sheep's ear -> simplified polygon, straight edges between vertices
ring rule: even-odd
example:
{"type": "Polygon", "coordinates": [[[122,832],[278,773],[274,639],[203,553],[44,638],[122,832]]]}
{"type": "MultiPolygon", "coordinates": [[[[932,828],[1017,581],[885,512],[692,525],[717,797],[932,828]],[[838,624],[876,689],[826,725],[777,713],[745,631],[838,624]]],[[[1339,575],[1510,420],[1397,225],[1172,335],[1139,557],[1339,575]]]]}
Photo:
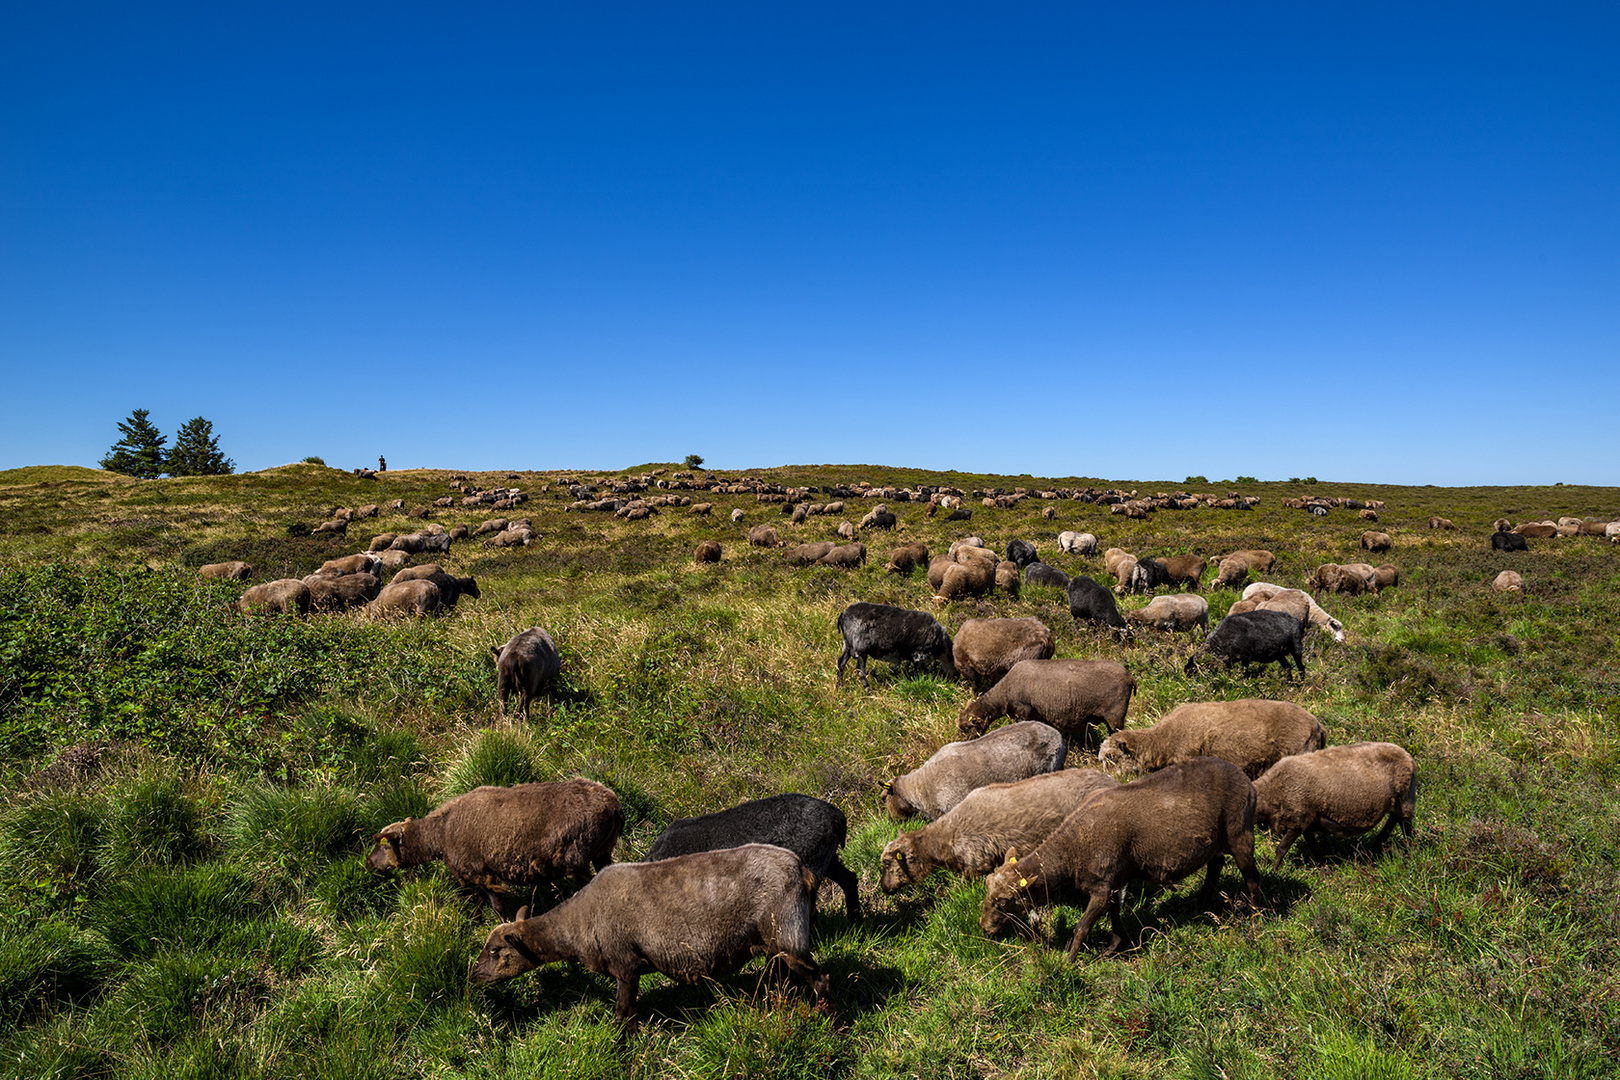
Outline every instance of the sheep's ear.
{"type": "Polygon", "coordinates": [[[1015,865],[1018,860],[1018,853],[1016,847],[1013,847],[1008,850],[1006,858],[1006,865],[1015,865]]]}
{"type": "Polygon", "coordinates": [[[529,905],[524,905],[519,909],[514,918],[514,921],[520,922],[526,920],[529,916],[529,905]]]}
{"type": "Polygon", "coordinates": [[[495,658],[499,660],[500,652],[500,647],[491,645],[491,651],[495,658]]]}
{"type": "Polygon", "coordinates": [[[897,828],[895,840],[898,841],[903,837],[904,833],[902,829],[897,828]]]}

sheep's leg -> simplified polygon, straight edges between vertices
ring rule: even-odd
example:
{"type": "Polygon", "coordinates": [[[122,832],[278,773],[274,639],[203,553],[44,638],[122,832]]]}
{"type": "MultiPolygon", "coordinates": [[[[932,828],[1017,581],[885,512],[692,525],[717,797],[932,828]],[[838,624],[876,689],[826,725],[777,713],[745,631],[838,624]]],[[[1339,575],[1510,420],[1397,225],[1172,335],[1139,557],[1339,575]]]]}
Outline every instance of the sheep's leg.
{"type": "MultiPolygon", "coordinates": [[[[1118,906],[1113,900],[1111,892],[1106,889],[1090,896],[1086,909],[1082,916],[1067,950],[1067,958],[1071,963],[1075,960],[1081,945],[1095,923],[1106,910],[1110,912],[1115,942],[1119,940],[1119,923],[1118,906]]],[[[1114,951],[1112,945],[1110,951],[1114,951]]]]}
{"type": "Polygon", "coordinates": [[[839,657],[837,663],[837,678],[834,685],[840,687],[846,663],[852,654],[852,652],[847,642],[843,651],[839,657]]]}
{"type": "Polygon", "coordinates": [[[615,1017],[622,1024],[624,1035],[634,1034],[637,1026],[636,1013],[636,1005],[639,988],[639,975],[616,975],[617,982],[615,1006],[615,1017]]]}
{"type": "Polygon", "coordinates": [[[1217,890],[1218,883],[1221,867],[1224,860],[1224,853],[1217,852],[1209,862],[1205,879],[1198,893],[1199,902],[1203,909],[1207,911],[1213,910],[1212,903],[1217,890]]]}
{"type": "Polygon", "coordinates": [[[798,956],[785,952],[777,955],[779,959],[793,972],[806,980],[816,1000],[818,1009],[825,1011],[831,1010],[829,997],[830,983],[824,971],[811,958],[798,956]]]}
{"type": "Polygon", "coordinates": [[[858,880],[850,869],[835,855],[825,875],[840,887],[845,895],[847,916],[851,922],[859,921],[862,917],[858,897],[858,880]]]}
{"type": "Polygon", "coordinates": [[[859,678],[864,689],[870,690],[870,686],[866,671],[867,656],[864,654],[858,658],[857,665],[857,670],[859,678]]]}

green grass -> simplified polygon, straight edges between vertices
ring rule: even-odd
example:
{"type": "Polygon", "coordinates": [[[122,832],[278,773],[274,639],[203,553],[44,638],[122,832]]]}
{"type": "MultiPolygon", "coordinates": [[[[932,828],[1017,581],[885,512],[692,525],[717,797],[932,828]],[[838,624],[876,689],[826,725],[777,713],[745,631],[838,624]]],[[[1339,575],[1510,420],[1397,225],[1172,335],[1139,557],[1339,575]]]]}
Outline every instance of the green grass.
{"type": "MultiPolygon", "coordinates": [[[[950,526],[903,502],[895,535],[863,537],[876,558],[860,571],[786,568],[727,519],[735,506],[795,543],[831,536],[839,518],[788,519],[750,495],[712,495],[707,519],[672,507],[638,524],[566,510],[556,475],[521,473],[537,543],[500,553],[463,541],[441,563],[478,577],[484,595],[443,620],[383,626],[357,616],[240,620],[225,607],[240,586],[197,581],[196,565],[243,557],[265,578],[300,573],[412,523],[392,510],[333,541],[308,535],[336,507],[403,500],[412,508],[452,493],[448,471],[391,472],[376,481],[306,463],[239,476],[142,481],[60,466],[0,471],[0,987],[0,1075],[83,1077],[709,1076],[1464,1077],[1611,1075],[1620,1042],[1620,550],[1596,537],[1534,542],[1528,555],[1492,554],[1486,543],[1493,519],[1620,514],[1620,490],[1592,488],[1403,488],[1326,482],[1223,485],[1265,499],[1256,512],[1162,512],[1134,522],[1092,505],[1031,500],[950,526]],[[857,599],[932,609],[953,630],[969,617],[1036,615],[1053,628],[1059,656],[1121,658],[1139,681],[1129,723],[1143,725],[1189,699],[1282,696],[1315,711],[1336,741],[1391,739],[1413,751],[1421,774],[1417,833],[1375,854],[1354,841],[1328,841],[1320,860],[1297,846],[1255,914],[1202,915],[1187,885],[1130,899],[1150,928],[1141,948],[1121,959],[1062,957],[1079,912],[1060,904],[1025,932],[987,940],[976,926],[983,885],[942,874],[893,899],[876,890],[879,854],[896,829],[882,812],[882,785],[953,738],[966,691],[940,678],[873,662],[871,691],[833,684],[837,612],[857,599]],[[787,790],[834,800],[851,818],[845,860],[861,878],[867,921],[850,926],[835,888],[824,898],[814,951],[833,978],[833,1015],[818,1013],[799,984],[770,985],[758,964],[708,986],[644,979],[640,1034],[620,1042],[609,978],[555,966],[490,989],[468,985],[466,970],[494,922],[488,907],[435,866],[378,878],[362,864],[376,830],[476,785],[589,775],[618,791],[628,821],[616,858],[636,859],[668,820],[787,790]],[[1359,561],[1360,522],[1343,510],[1318,520],[1276,504],[1303,493],[1380,499],[1402,585],[1377,596],[1321,598],[1348,629],[1344,644],[1311,635],[1304,679],[1183,671],[1189,641],[1145,635],[1126,645],[1074,625],[1055,589],[932,607],[925,581],[881,573],[887,546],[921,538],[935,552],[971,530],[997,546],[1023,536],[1064,571],[1101,577],[1101,560],[1059,554],[1054,536],[1070,527],[1132,551],[1161,555],[1266,546],[1280,556],[1270,580],[1300,586],[1321,561],[1359,561]],[[564,675],[522,723],[497,720],[490,646],[533,624],[548,628],[564,655],[564,675]],[[1496,595],[1487,583],[1505,565],[1525,574],[1525,596],[1496,595]],[[696,568],[690,552],[704,538],[722,542],[721,564],[696,568]],[[1431,513],[1454,519],[1459,532],[1430,532],[1431,513]]],[[[970,476],[871,466],[748,470],[770,482],[1060,486],[1097,481],[970,476]]],[[[430,517],[446,527],[495,515],[457,506],[430,517]]],[[[1235,597],[1209,594],[1215,620],[1235,597]]],[[[1185,485],[1139,481],[1143,493],[1185,485]]]]}

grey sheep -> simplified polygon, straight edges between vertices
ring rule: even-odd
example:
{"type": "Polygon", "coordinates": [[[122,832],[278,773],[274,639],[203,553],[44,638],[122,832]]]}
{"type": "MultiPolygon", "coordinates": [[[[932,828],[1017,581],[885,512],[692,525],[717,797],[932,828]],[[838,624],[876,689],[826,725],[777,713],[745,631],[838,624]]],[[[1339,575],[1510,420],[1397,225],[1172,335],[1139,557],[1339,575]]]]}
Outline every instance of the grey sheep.
{"type": "Polygon", "coordinates": [[[367,605],[366,611],[368,616],[375,619],[403,616],[437,615],[443,606],[439,587],[432,581],[421,580],[417,581],[392,582],[381,590],[376,598],[367,605]]]}
{"type": "Polygon", "coordinates": [[[1272,870],[1279,869],[1291,845],[1303,835],[1314,851],[1311,832],[1322,831],[1341,836],[1363,833],[1385,821],[1373,844],[1380,847],[1397,823],[1408,837],[1412,834],[1418,778],[1409,752],[1388,742],[1364,742],[1332,747],[1282,758],[1254,781],[1258,799],[1255,823],[1280,835],[1272,870]]]}
{"type": "Polygon", "coordinates": [[[1207,634],[1209,630],[1208,619],[1208,603],[1202,596],[1187,594],[1159,595],[1142,608],[1124,612],[1123,616],[1127,623],[1144,625],[1163,632],[1190,631],[1201,629],[1207,634]]]}
{"type": "Polygon", "coordinates": [[[242,561],[230,561],[221,563],[207,564],[199,567],[197,573],[200,578],[227,580],[246,580],[252,576],[253,568],[249,563],[242,561]]]}
{"type": "Polygon", "coordinates": [[[1318,750],[1325,746],[1326,732],[1319,720],[1302,707],[1288,702],[1263,699],[1242,699],[1233,701],[1186,703],[1172,710],[1151,727],[1118,731],[1103,742],[1098,758],[1107,769],[1132,768],[1149,772],[1200,756],[1217,756],[1233,763],[1253,779],[1283,757],[1318,750]]]}
{"type": "Polygon", "coordinates": [[[238,613],[245,615],[268,614],[308,614],[312,600],[309,587],[299,579],[279,579],[250,587],[233,606],[238,613]]]}
{"type": "Polygon", "coordinates": [[[1091,793],[1118,783],[1101,771],[1073,768],[1044,773],[1017,782],[993,784],[977,788],[943,816],[921,829],[897,834],[882,852],[880,886],[889,895],[942,869],[966,876],[987,876],[1002,863],[1009,849],[1033,850],[1091,793]]]}
{"type": "Polygon", "coordinates": [[[1010,782],[1061,769],[1068,752],[1062,734],[1048,724],[1028,721],[1008,725],[980,738],[946,744],[918,768],[891,781],[884,794],[890,815],[901,820],[919,813],[930,821],[937,820],[975,789],[989,784],[1010,782]]]}

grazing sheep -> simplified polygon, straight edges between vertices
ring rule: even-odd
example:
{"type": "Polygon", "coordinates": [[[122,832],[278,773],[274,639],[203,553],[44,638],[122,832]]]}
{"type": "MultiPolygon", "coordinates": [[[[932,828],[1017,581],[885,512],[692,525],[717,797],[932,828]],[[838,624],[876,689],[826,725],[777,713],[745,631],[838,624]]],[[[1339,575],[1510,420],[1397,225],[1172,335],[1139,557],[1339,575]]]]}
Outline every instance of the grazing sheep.
{"type": "Polygon", "coordinates": [[[970,536],[952,542],[948,549],[948,554],[955,558],[960,550],[967,548],[976,548],[983,549],[985,545],[980,537],[970,536]]]}
{"type": "Polygon", "coordinates": [[[722,553],[721,545],[715,540],[709,539],[700,542],[694,551],[694,564],[717,563],[721,561],[722,553]]]}
{"type": "Polygon", "coordinates": [[[348,519],[334,519],[323,522],[312,530],[312,535],[327,534],[341,536],[345,535],[349,523],[348,519]]]}
{"type": "Polygon", "coordinates": [[[674,820],[658,835],[642,861],[653,862],[691,853],[737,847],[748,843],[772,844],[794,852],[818,880],[831,879],[844,892],[847,917],[853,922],[861,919],[857,878],[839,858],[838,851],[847,841],[847,821],[844,812],[826,801],[803,794],[780,794],[704,815],[674,820]]]}
{"type": "Polygon", "coordinates": [[[953,641],[953,659],[958,677],[966,681],[975,694],[982,693],[998,682],[1020,661],[1030,659],[1049,659],[1055,651],[1052,630],[1037,618],[1013,618],[967,619],[958,630],[953,641]]]}
{"type": "Polygon", "coordinates": [[[1130,553],[1118,548],[1111,548],[1106,550],[1103,557],[1104,561],[1104,569],[1107,574],[1118,576],[1118,568],[1123,560],[1135,558],[1130,553]]]}
{"type": "Polygon", "coordinates": [[[475,983],[494,984],[548,963],[570,961],[617,980],[615,1014],[627,1033],[635,1029],[640,976],[656,971],[682,983],[696,983],[735,973],[755,955],[778,958],[808,982],[820,1008],[829,1009],[829,979],[815,961],[809,948],[816,878],[792,851],[772,845],[750,844],[717,851],[701,852],[655,862],[623,863],[608,867],[578,893],[549,912],[500,925],[493,929],[468,978],[475,983]]]}
{"type": "Polygon", "coordinates": [[[734,524],[740,524],[744,519],[744,511],[740,508],[736,508],[731,512],[730,519],[734,524]]]}
{"type": "Polygon", "coordinates": [[[1385,563],[1374,568],[1376,591],[1399,585],[1399,569],[1392,564],[1385,563]]]}
{"type": "Polygon", "coordinates": [[[309,612],[312,600],[310,589],[303,581],[296,579],[279,579],[274,581],[252,586],[233,604],[235,612],[245,615],[272,614],[291,614],[304,615],[309,612]]]}
{"type": "MultiPolygon", "coordinates": [[[[1282,611],[1256,610],[1227,616],[1206,638],[1202,652],[1221,660],[1227,669],[1235,662],[1242,662],[1245,675],[1252,674],[1251,665],[1277,662],[1285,676],[1289,674],[1289,662],[1291,658],[1300,676],[1304,674],[1302,624],[1292,616],[1282,611]]],[[[1200,665],[1200,655],[1196,654],[1186,661],[1184,670],[1190,677],[1200,665]]]]}
{"type": "Polygon", "coordinates": [[[1215,559],[1217,565],[1227,559],[1241,559],[1252,573],[1261,574],[1268,573],[1274,564],[1276,557],[1273,552],[1263,549],[1243,549],[1215,559]]]}
{"type": "Polygon", "coordinates": [[[508,519],[500,518],[493,518],[482,522],[472,534],[478,536],[502,532],[506,530],[509,524],[508,519]]]}
{"type": "Polygon", "coordinates": [[[1496,591],[1519,593],[1524,592],[1524,582],[1522,577],[1518,572],[1510,570],[1502,570],[1493,581],[1492,586],[1496,591]]]}
{"type": "Polygon", "coordinates": [[[819,560],[820,564],[841,568],[852,569],[865,564],[867,557],[867,549],[863,544],[853,543],[833,547],[819,560]]]}
{"type": "Polygon", "coordinates": [[[527,723],[530,703],[542,689],[560,674],[561,661],[560,654],[548,633],[539,627],[532,627],[513,636],[502,646],[491,646],[496,668],[499,717],[505,720],[509,695],[516,691],[518,710],[527,723]]]}
{"type": "Polygon", "coordinates": [[[1284,757],[1254,781],[1257,794],[1256,824],[1281,834],[1272,869],[1278,871],[1291,845],[1302,835],[1314,850],[1311,833],[1319,830],[1340,835],[1363,834],[1383,820],[1385,825],[1373,842],[1375,847],[1381,846],[1394,826],[1399,824],[1407,836],[1412,834],[1417,786],[1416,768],[1408,751],[1388,742],[1361,742],[1284,757]]]}
{"type": "Polygon", "coordinates": [[[747,535],[749,543],[754,546],[767,547],[775,547],[779,545],[780,539],[776,530],[768,525],[761,524],[750,529],[747,535]]]}
{"type": "Polygon", "coordinates": [[[1092,534],[1066,531],[1059,534],[1058,539],[1060,550],[1066,553],[1091,555],[1095,553],[1097,545],[1097,538],[1092,534]]]}
{"type": "Polygon", "coordinates": [[[1020,597],[1022,580],[1018,565],[1010,560],[1003,560],[996,565],[994,573],[995,586],[1014,598],[1020,597]]]}
{"type": "Polygon", "coordinates": [[[853,541],[856,534],[856,530],[854,524],[844,519],[835,530],[836,534],[847,541],[853,541]]]}
{"type": "Polygon", "coordinates": [[[1170,584],[1170,577],[1164,564],[1153,558],[1143,557],[1136,560],[1131,570],[1127,585],[1131,592],[1150,592],[1156,588],[1170,584]]]}
{"type": "Polygon", "coordinates": [[[388,550],[377,553],[377,573],[380,575],[387,572],[396,571],[409,564],[411,556],[404,552],[388,550]]]}
{"type": "Polygon", "coordinates": [[[392,582],[381,590],[376,598],[367,605],[367,615],[372,618],[389,618],[397,616],[413,616],[438,614],[443,608],[442,596],[438,586],[433,581],[419,580],[417,581],[392,582]]]}
{"type": "Polygon", "coordinates": [[[1304,628],[1313,626],[1325,629],[1331,634],[1336,642],[1342,642],[1345,637],[1342,623],[1328,614],[1309,594],[1300,590],[1269,587],[1273,590],[1263,596],[1257,593],[1251,602],[1246,590],[1245,599],[1229,608],[1229,614],[1240,613],[1240,605],[1253,602],[1253,607],[1241,609],[1252,610],[1260,609],[1286,612],[1298,620],[1304,628]]]}
{"type": "Polygon", "coordinates": [[[1545,539],[1554,537],[1558,535],[1558,529],[1555,524],[1541,523],[1524,523],[1515,527],[1512,531],[1524,537],[1539,538],[1545,539]]]}
{"type": "Polygon", "coordinates": [[[1497,532],[1511,531],[1514,525],[1510,520],[1503,518],[1498,518],[1494,523],[1493,529],[1497,532]]]}
{"type": "Polygon", "coordinates": [[[461,596],[468,596],[476,600],[482,596],[475,578],[449,575],[438,563],[427,563],[419,566],[402,569],[393,578],[392,585],[410,581],[430,581],[439,587],[441,604],[447,609],[453,609],[461,596]]]}
{"type": "Polygon", "coordinates": [[[1085,901],[1085,910],[1067,950],[1072,962],[1090,930],[1106,909],[1111,921],[1110,954],[1119,952],[1128,942],[1118,900],[1124,886],[1138,879],[1169,885],[1207,866],[1198,899],[1205,911],[1213,905],[1223,858],[1230,853],[1244,878],[1249,906],[1258,907],[1261,889],[1253,855],[1256,796],[1252,783],[1235,767],[1219,758],[1199,757],[1135,781],[1093,793],[1057,827],[1039,847],[1020,858],[1016,850],[1009,851],[1006,862],[988,877],[980,927],[989,936],[1034,907],[1067,900],[1085,901]]]}
{"type": "Polygon", "coordinates": [[[1189,703],[1172,710],[1151,727],[1119,731],[1104,741],[1098,755],[1104,767],[1115,769],[1129,767],[1147,772],[1203,755],[1218,756],[1240,767],[1250,778],[1257,777],[1284,756],[1322,749],[1327,735],[1319,720],[1303,708],[1288,702],[1259,699],[1243,699],[1234,701],[1189,703]]]}
{"type": "Polygon", "coordinates": [[[1517,551],[1528,551],[1528,545],[1524,536],[1518,533],[1505,531],[1499,531],[1492,534],[1491,541],[1493,550],[1508,552],[1517,551]]]}
{"type": "Polygon", "coordinates": [[[1039,559],[1036,547],[1033,543],[1019,539],[1014,539],[1008,542],[1006,558],[1017,564],[1020,570],[1039,559]]]}
{"type": "Polygon", "coordinates": [[[896,515],[888,511],[886,507],[880,505],[867,513],[860,521],[858,528],[863,529],[875,528],[880,529],[893,529],[897,521],[896,515]]]}
{"type": "Polygon", "coordinates": [[[1206,561],[1195,555],[1188,554],[1155,560],[1162,566],[1169,585],[1184,585],[1193,591],[1199,591],[1201,577],[1207,566],[1206,561]]]}
{"type": "Polygon", "coordinates": [[[407,819],[382,828],[367,864],[373,871],[386,872],[440,860],[462,885],[483,890],[496,916],[505,919],[502,897],[513,886],[532,887],[561,876],[585,881],[612,862],[612,851],[625,822],[617,797],[606,786],[580,777],[568,781],[523,784],[511,787],[482,786],[445,802],[422,819],[407,819]]]}
{"type": "Polygon", "coordinates": [[[1212,587],[1238,588],[1246,581],[1250,571],[1249,565],[1243,557],[1234,555],[1221,559],[1217,565],[1217,576],[1212,582],[1212,587]]]}
{"type": "Polygon", "coordinates": [[[936,666],[948,679],[956,676],[951,636],[935,618],[927,613],[887,605],[859,602],[850,605],[838,616],[837,625],[845,644],[838,661],[836,685],[840,685],[845,664],[853,656],[857,661],[857,671],[863,687],[870,688],[865,669],[868,657],[891,663],[908,663],[915,667],[936,666]]]}
{"type": "Polygon", "coordinates": [[[1062,571],[1037,560],[1024,568],[1023,580],[1026,585],[1036,585],[1066,590],[1069,582],[1069,576],[1062,571]]]}
{"type": "Polygon", "coordinates": [[[710,515],[714,504],[707,502],[700,502],[690,505],[689,513],[695,515],[710,515]]]}
{"type": "Polygon", "coordinates": [[[1358,519],[1376,523],[1379,519],[1377,512],[1369,508],[1358,510],[1358,519]]]}
{"type": "Polygon", "coordinates": [[[1393,541],[1389,534],[1382,532],[1368,531],[1361,534],[1361,547],[1365,550],[1375,552],[1383,552],[1391,549],[1393,541]]]}
{"type": "Polygon", "coordinates": [[[1352,563],[1339,566],[1341,574],[1339,585],[1342,591],[1376,593],[1379,587],[1376,569],[1371,564],[1361,563],[1352,563]]]}
{"type": "Polygon", "coordinates": [[[398,534],[394,533],[384,533],[373,537],[368,546],[368,553],[380,553],[391,549],[392,545],[398,534]]]}
{"type": "Polygon", "coordinates": [[[973,740],[948,743],[915,770],[895,778],[885,790],[886,805],[892,817],[902,820],[918,813],[933,822],[963,800],[971,791],[989,784],[1011,782],[1062,769],[1068,751],[1062,734],[1048,724],[1029,721],[1012,724],[973,740]]]}
{"type": "Polygon", "coordinates": [[[973,790],[948,812],[922,829],[898,833],[882,852],[880,887],[889,895],[942,869],[968,876],[987,876],[1003,862],[1009,849],[1033,850],[1094,791],[1117,786],[1117,781],[1100,771],[1088,769],[1062,769],[1014,782],[988,785],[973,790]]]}
{"type": "Polygon", "coordinates": [[[1116,584],[1114,591],[1119,594],[1123,594],[1130,590],[1134,579],[1138,560],[1133,555],[1123,554],[1114,560],[1113,569],[1116,579],[1116,584]]]}
{"type": "Polygon", "coordinates": [[[986,558],[967,557],[965,562],[960,561],[946,569],[935,598],[936,603],[965,598],[984,596],[996,583],[996,561],[993,556],[986,558]]]}
{"type": "Polygon", "coordinates": [[[919,541],[893,549],[889,563],[885,568],[886,573],[909,574],[916,566],[926,566],[930,560],[927,545],[919,541]]]}
{"type": "Polygon", "coordinates": [[[1207,636],[1209,629],[1208,622],[1209,610],[1207,601],[1201,596],[1185,594],[1157,596],[1143,608],[1125,612],[1124,617],[1127,623],[1144,625],[1161,632],[1190,631],[1201,628],[1207,636]]]}
{"type": "Polygon", "coordinates": [[[949,512],[945,519],[947,522],[954,521],[962,521],[971,520],[973,512],[971,508],[964,506],[957,506],[949,512]]]}
{"type": "Polygon", "coordinates": [[[1454,530],[1457,528],[1450,519],[1443,518],[1436,516],[1432,516],[1429,520],[1429,528],[1434,529],[1454,530]]]}
{"type": "Polygon", "coordinates": [[[246,580],[252,576],[253,568],[249,563],[242,561],[230,561],[221,563],[207,564],[199,567],[197,572],[199,577],[209,579],[232,580],[246,580]]]}
{"type": "Polygon", "coordinates": [[[463,524],[458,524],[451,529],[447,534],[451,541],[469,538],[469,530],[467,526],[463,524]]]}
{"type": "Polygon", "coordinates": [[[1067,589],[1067,598],[1072,617],[1077,621],[1099,622],[1109,627],[1121,629],[1127,626],[1120,614],[1113,594],[1105,587],[1087,575],[1079,575],[1071,579],[1067,589]]]}
{"type": "Polygon", "coordinates": [[[941,554],[930,560],[927,573],[927,579],[931,588],[937,593],[942,584],[945,573],[949,567],[956,565],[956,561],[950,554],[941,554]]]}
{"type": "Polygon", "coordinates": [[[1111,732],[1122,730],[1136,682],[1123,666],[1112,660],[1065,659],[1027,659],[1015,664],[1007,674],[980,697],[970,702],[958,716],[958,731],[965,736],[981,735],[993,720],[1006,715],[1016,721],[1040,721],[1065,734],[1087,738],[1092,725],[1101,723],[1111,732]]]}
{"type": "Polygon", "coordinates": [[[789,565],[796,566],[810,565],[821,560],[838,546],[830,541],[818,541],[787,548],[782,555],[783,561],[789,565]]]}
{"type": "Polygon", "coordinates": [[[335,578],[312,575],[305,578],[304,582],[310,589],[311,609],[317,611],[340,611],[365,605],[377,597],[382,587],[380,578],[370,573],[363,572],[343,575],[335,578]]]}

